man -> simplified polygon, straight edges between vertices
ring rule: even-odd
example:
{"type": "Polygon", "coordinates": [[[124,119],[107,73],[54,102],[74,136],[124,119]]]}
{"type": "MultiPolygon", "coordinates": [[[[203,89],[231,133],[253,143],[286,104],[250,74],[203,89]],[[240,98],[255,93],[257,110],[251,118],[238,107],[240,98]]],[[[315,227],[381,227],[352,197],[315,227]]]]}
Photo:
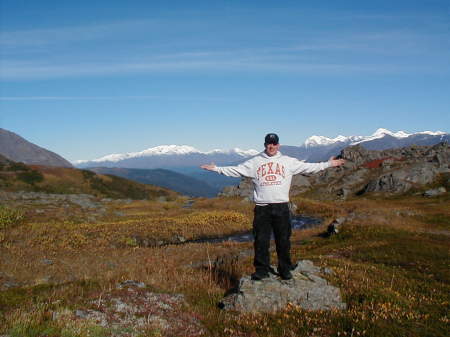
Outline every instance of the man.
{"type": "Polygon", "coordinates": [[[282,279],[288,280],[292,278],[291,271],[293,267],[290,255],[290,238],[291,234],[290,211],[288,205],[292,176],[299,173],[314,173],[327,168],[339,166],[344,164],[344,160],[331,158],[328,162],[316,163],[307,163],[294,158],[283,155],[279,152],[279,138],[275,133],[270,133],[265,136],[265,151],[237,166],[218,167],[213,164],[200,166],[206,170],[213,171],[227,176],[252,178],[254,189],[253,196],[255,204],[253,225],[254,243],[254,261],[255,271],[252,275],[252,280],[260,280],[269,277],[270,263],[270,257],[269,252],[271,232],[273,231],[275,239],[278,262],[278,273],[282,279]]]}

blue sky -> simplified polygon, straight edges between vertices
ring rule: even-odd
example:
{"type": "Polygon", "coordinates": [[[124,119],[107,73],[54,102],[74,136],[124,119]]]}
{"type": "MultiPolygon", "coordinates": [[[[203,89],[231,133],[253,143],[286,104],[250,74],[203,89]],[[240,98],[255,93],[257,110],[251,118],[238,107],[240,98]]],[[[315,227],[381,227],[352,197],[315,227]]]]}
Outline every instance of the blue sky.
{"type": "Polygon", "coordinates": [[[261,149],[264,134],[277,131],[282,144],[299,145],[309,136],[368,135],[381,127],[396,131],[450,130],[450,6],[448,1],[231,1],[38,1],[2,0],[0,4],[0,127],[10,130],[39,145],[56,152],[70,160],[96,158],[107,154],[137,151],[163,144],[187,144],[202,150],[233,147],[261,149]]]}

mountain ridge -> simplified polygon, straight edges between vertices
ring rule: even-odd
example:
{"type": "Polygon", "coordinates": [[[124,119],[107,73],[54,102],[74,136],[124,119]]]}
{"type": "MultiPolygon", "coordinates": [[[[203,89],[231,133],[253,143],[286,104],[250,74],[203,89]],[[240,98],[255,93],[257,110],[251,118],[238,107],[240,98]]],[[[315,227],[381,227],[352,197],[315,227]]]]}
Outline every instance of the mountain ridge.
{"type": "Polygon", "coordinates": [[[61,156],[55,153],[30,142],[15,133],[2,128],[0,128],[0,154],[9,159],[16,162],[22,162],[31,165],[43,165],[61,167],[73,167],[72,164],[61,156]]]}
{"type": "MultiPolygon", "coordinates": [[[[86,168],[97,166],[131,168],[165,168],[177,166],[196,166],[209,162],[214,162],[219,165],[232,165],[243,161],[261,152],[253,149],[245,150],[237,148],[226,150],[217,149],[209,151],[201,151],[189,145],[160,145],[143,151],[120,154],[112,154],[91,160],[78,160],[73,162],[74,166],[86,168]]],[[[371,136],[344,136],[340,135],[334,138],[312,135],[301,146],[281,145],[280,152],[295,157],[301,160],[313,161],[324,161],[333,155],[337,155],[344,147],[360,144],[370,149],[380,150],[411,145],[430,145],[450,140],[450,134],[440,131],[424,131],[413,133],[402,131],[393,132],[379,127],[371,136]]]]}

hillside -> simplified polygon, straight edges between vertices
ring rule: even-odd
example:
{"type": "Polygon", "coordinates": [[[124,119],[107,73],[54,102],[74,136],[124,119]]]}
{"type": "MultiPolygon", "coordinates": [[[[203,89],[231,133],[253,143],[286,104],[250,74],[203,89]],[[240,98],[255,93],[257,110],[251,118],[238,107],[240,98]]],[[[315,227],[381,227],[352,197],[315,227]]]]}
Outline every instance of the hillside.
{"type": "Polygon", "coordinates": [[[7,192],[26,191],[65,194],[91,194],[98,197],[120,199],[126,198],[133,199],[154,199],[159,197],[170,198],[176,197],[177,193],[173,191],[163,188],[139,183],[122,178],[110,175],[97,174],[90,171],[71,168],[56,167],[36,165],[27,165],[0,158],[0,189],[7,192]]]}
{"type": "Polygon", "coordinates": [[[193,178],[183,174],[164,169],[138,169],[116,168],[96,167],[98,168],[89,168],[89,170],[100,174],[107,174],[121,177],[145,184],[149,184],[166,188],[173,190],[187,196],[204,197],[212,197],[218,194],[218,190],[217,189],[198,179],[193,178]]]}
{"type": "Polygon", "coordinates": [[[57,154],[34,144],[30,142],[18,135],[10,131],[0,128],[0,154],[11,160],[18,162],[22,162],[26,164],[41,165],[61,167],[72,167],[71,163],[57,154]]]}

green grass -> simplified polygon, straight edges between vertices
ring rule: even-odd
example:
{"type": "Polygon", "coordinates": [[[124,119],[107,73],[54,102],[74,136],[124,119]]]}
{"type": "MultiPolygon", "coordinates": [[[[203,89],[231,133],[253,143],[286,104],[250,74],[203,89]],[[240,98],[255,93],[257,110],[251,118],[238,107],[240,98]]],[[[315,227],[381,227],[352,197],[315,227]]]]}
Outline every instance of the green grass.
{"type": "Polygon", "coordinates": [[[21,211],[8,207],[1,205],[0,206],[0,230],[2,230],[16,226],[23,222],[24,218],[23,214],[21,211]]]}

